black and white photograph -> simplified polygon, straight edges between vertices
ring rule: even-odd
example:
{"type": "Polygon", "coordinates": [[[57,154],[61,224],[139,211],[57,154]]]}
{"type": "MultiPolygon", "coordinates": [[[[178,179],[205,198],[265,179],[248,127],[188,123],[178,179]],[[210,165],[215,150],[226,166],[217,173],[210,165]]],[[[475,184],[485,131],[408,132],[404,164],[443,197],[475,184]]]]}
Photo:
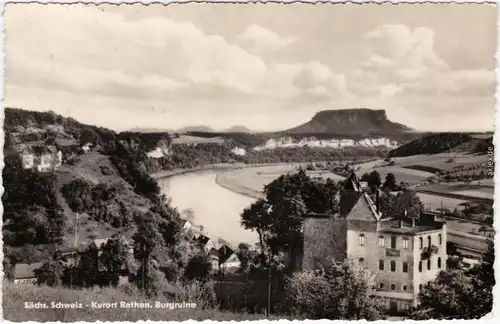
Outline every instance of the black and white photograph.
{"type": "Polygon", "coordinates": [[[493,3],[362,3],[165,3],[150,4],[6,3],[3,14],[4,31],[2,216],[3,254],[2,317],[11,322],[181,321],[332,320],[443,320],[492,318],[494,278],[494,149],[497,31],[497,6],[493,3]]]}

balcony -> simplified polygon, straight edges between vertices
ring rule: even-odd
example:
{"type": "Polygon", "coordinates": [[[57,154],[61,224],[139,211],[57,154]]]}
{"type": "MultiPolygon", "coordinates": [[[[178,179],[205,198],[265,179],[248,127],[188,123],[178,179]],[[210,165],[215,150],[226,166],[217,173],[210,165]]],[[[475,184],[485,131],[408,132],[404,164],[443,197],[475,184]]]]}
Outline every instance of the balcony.
{"type": "Polygon", "coordinates": [[[399,257],[400,255],[400,251],[399,249],[387,248],[386,249],[386,256],[391,257],[399,257]]]}

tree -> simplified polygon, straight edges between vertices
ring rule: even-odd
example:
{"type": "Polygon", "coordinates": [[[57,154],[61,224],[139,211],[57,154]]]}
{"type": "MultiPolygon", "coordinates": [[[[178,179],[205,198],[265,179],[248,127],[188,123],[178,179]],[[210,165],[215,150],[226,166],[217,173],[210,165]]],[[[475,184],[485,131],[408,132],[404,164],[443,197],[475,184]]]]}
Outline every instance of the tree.
{"type": "Polygon", "coordinates": [[[44,262],[42,266],[34,271],[35,276],[37,280],[37,284],[41,285],[42,284],[47,285],[51,287],[56,287],[62,285],[62,279],[65,268],[61,261],[56,259],[51,259],[51,260],[44,262]]]}
{"type": "Polygon", "coordinates": [[[260,198],[249,206],[250,207],[245,208],[241,214],[241,224],[244,228],[256,231],[258,235],[259,239],[259,243],[262,248],[264,245],[264,236],[269,230],[271,224],[271,220],[269,211],[271,207],[267,203],[265,199],[260,198]]]}
{"type": "Polygon", "coordinates": [[[244,243],[240,243],[238,246],[238,250],[236,254],[240,262],[240,264],[241,270],[245,271],[247,270],[251,260],[250,246],[248,244],[244,243]]]}
{"type": "Polygon", "coordinates": [[[312,271],[302,271],[294,274],[288,282],[287,293],[290,299],[293,312],[308,319],[329,319],[358,320],[362,319],[371,320],[382,319],[382,315],[385,309],[382,302],[378,299],[372,296],[374,283],[372,275],[359,264],[353,261],[345,261],[343,262],[335,262],[330,268],[312,271]]]}
{"type": "Polygon", "coordinates": [[[388,173],[386,176],[385,181],[383,185],[383,187],[387,188],[390,190],[394,190],[395,186],[396,188],[397,183],[395,175],[392,173],[388,173]]]}
{"type": "Polygon", "coordinates": [[[101,140],[99,136],[93,129],[86,127],[82,132],[80,136],[80,144],[83,145],[90,143],[94,145],[95,145],[99,144],[101,140]]]}
{"type": "Polygon", "coordinates": [[[369,175],[368,180],[367,178],[368,185],[372,190],[373,191],[374,191],[379,188],[382,183],[381,177],[377,170],[373,170],[369,175]]]}
{"type": "Polygon", "coordinates": [[[118,286],[120,273],[127,268],[129,255],[129,249],[128,244],[123,236],[113,235],[101,249],[101,255],[99,256],[99,260],[101,267],[101,276],[103,285],[110,285],[114,287],[118,286]]]}
{"type": "Polygon", "coordinates": [[[189,281],[205,281],[209,279],[209,276],[212,269],[212,265],[207,254],[199,254],[194,256],[189,260],[184,274],[184,278],[189,281]]]}
{"type": "Polygon", "coordinates": [[[338,209],[338,185],[333,181],[318,181],[307,176],[306,171],[300,168],[296,173],[281,176],[264,187],[265,198],[261,198],[245,209],[241,215],[241,222],[245,228],[257,231],[263,255],[265,249],[270,248],[273,255],[281,251],[288,251],[293,266],[296,252],[300,250],[302,239],[301,230],[304,216],[308,213],[332,213],[338,209]]]}
{"type": "Polygon", "coordinates": [[[407,217],[415,218],[419,217],[423,210],[423,204],[418,196],[415,191],[408,190],[401,192],[395,196],[389,193],[384,192],[381,196],[380,203],[380,207],[381,211],[385,218],[401,218],[405,213],[407,217]]]}
{"type": "Polygon", "coordinates": [[[148,279],[148,273],[149,267],[147,266],[149,263],[151,255],[156,248],[160,248],[165,245],[164,240],[158,229],[158,225],[155,219],[155,214],[148,212],[143,218],[138,220],[138,225],[136,233],[133,235],[132,239],[134,242],[134,257],[141,262],[140,269],[136,278],[136,283],[138,287],[146,291],[149,289],[148,284],[150,281],[148,279]]]}

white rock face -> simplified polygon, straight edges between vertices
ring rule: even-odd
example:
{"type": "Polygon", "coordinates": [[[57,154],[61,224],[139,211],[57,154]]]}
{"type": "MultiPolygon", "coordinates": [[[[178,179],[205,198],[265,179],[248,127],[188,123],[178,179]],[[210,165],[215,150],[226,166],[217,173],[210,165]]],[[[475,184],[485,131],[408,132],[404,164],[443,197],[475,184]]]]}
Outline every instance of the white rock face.
{"type": "Polygon", "coordinates": [[[231,152],[236,155],[241,156],[245,156],[246,154],[246,150],[242,148],[238,147],[236,147],[232,149],[231,152]]]}
{"type": "Polygon", "coordinates": [[[284,148],[305,147],[303,146],[322,148],[320,147],[329,148],[335,148],[340,149],[348,147],[368,147],[366,148],[385,147],[391,149],[398,147],[398,143],[387,138],[366,138],[358,141],[350,139],[335,139],[319,140],[313,137],[308,138],[304,138],[299,141],[295,141],[290,137],[284,137],[277,139],[270,139],[262,145],[252,148],[257,151],[265,150],[269,150],[277,148],[284,148]]]}
{"type": "Polygon", "coordinates": [[[145,154],[150,158],[159,158],[170,155],[171,154],[171,150],[165,147],[157,147],[156,149],[145,154]]]}

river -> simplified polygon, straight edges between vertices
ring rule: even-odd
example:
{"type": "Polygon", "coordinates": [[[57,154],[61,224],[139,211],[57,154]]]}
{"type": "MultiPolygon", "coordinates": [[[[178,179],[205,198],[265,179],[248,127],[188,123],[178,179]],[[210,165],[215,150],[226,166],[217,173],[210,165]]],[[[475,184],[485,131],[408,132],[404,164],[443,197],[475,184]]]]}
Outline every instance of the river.
{"type": "Polygon", "coordinates": [[[157,180],[164,193],[172,199],[172,203],[181,212],[190,208],[194,213],[194,224],[203,226],[203,231],[213,239],[222,238],[232,245],[236,245],[242,242],[251,244],[252,245],[259,241],[256,233],[245,229],[240,225],[240,213],[255,200],[252,198],[235,193],[218,185],[215,181],[217,171],[201,171],[203,172],[188,173],[157,180]]]}

